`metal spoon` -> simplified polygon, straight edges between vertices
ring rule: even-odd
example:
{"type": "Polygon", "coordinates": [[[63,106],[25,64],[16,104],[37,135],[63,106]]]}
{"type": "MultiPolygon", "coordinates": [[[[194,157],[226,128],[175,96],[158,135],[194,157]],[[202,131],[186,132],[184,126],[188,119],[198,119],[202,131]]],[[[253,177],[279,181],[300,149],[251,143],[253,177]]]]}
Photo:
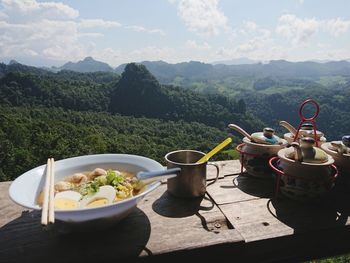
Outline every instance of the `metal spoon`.
{"type": "Polygon", "coordinates": [[[180,173],[181,169],[182,168],[170,168],[172,169],[168,169],[157,171],[146,172],[142,171],[138,173],[137,174],[136,176],[142,185],[148,184],[152,182],[175,177],[180,173]]]}

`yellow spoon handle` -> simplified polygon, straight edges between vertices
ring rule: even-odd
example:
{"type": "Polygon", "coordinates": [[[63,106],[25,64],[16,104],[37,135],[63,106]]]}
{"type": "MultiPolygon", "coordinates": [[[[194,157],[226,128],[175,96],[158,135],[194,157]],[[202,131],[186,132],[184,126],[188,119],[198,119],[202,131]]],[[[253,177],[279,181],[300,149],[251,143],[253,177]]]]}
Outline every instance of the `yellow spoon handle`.
{"type": "Polygon", "coordinates": [[[230,143],[232,142],[232,138],[228,138],[226,139],[218,145],[212,150],[204,156],[199,160],[196,162],[197,164],[202,163],[207,161],[214,155],[230,143]]]}

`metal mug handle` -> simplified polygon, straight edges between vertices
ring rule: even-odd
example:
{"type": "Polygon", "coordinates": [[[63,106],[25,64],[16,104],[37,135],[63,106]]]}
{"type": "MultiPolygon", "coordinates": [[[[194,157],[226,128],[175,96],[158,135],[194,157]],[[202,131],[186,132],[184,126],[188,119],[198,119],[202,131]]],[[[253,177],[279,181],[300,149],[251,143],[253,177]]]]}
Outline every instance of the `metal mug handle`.
{"type": "Polygon", "coordinates": [[[219,170],[220,170],[218,165],[217,164],[212,162],[208,162],[207,165],[211,165],[215,167],[217,172],[216,175],[215,181],[210,184],[214,184],[216,181],[217,183],[217,181],[219,177],[219,170]]]}

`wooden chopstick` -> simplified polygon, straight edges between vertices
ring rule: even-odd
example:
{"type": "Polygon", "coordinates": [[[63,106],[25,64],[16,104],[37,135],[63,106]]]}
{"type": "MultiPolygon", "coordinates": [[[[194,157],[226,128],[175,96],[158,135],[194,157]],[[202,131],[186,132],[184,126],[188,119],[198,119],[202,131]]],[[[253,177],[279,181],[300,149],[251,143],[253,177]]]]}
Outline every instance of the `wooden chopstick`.
{"type": "Polygon", "coordinates": [[[53,158],[49,158],[47,162],[45,181],[44,194],[44,199],[42,208],[41,223],[43,225],[47,225],[49,221],[49,223],[54,223],[54,204],[53,200],[54,194],[54,162],[53,158]]]}
{"type": "Polygon", "coordinates": [[[51,174],[50,181],[50,185],[49,202],[49,215],[48,217],[49,223],[53,223],[55,222],[54,213],[54,177],[55,165],[54,160],[55,159],[51,158],[51,171],[50,176],[51,174]]]}

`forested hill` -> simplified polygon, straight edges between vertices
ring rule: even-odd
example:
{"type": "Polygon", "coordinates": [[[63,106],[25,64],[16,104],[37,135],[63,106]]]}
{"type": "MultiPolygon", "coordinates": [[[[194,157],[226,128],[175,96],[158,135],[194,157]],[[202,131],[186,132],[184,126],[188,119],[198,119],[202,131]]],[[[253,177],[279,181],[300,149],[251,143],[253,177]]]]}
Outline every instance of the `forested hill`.
{"type": "Polygon", "coordinates": [[[97,72],[101,71],[106,72],[112,72],[113,68],[106,63],[94,60],[92,57],[86,57],[84,60],[76,62],[77,63],[69,62],[58,68],[53,68],[53,70],[68,70],[85,73],[88,72],[97,72]]]}
{"type": "MultiPolygon", "coordinates": [[[[0,181],[13,179],[29,169],[45,163],[49,155],[59,159],[88,154],[109,153],[126,153],[143,155],[164,163],[164,156],[167,152],[180,149],[193,149],[207,152],[228,136],[227,124],[231,122],[238,123],[251,131],[264,126],[261,122],[246,112],[244,100],[228,99],[221,95],[203,95],[171,86],[160,85],[144,66],[133,64],[128,65],[122,75],[110,72],[78,73],[70,71],[63,71],[55,73],[15,63],[11,65],[1,65],[0,90],[0,181]]],[[[214,159],[229,159],[228,155],[223,152],[214,157],[214,159]]]]}
{"type": "MultiPolygon", "coordinates": [[[[350,75],[321,76],[317,79],[280,79],[273,77],[230,77],[226,80],[203,81],[213,89],[209,93],[193,80],[181,80],[194,84],[195,88],[191,89],[161,84],[155,76],[143,65],[133,63],[126,65],[121,75],[113,72],[104,72],[82,73],[64,70],[56,73],[42,69],[26,66],[15,62],[8,65],[0,64],[0,181],[13,179],[30,168],[43,164],[49,155],[59,159],[85,154],[115,152],[138,154],[150,157],[162,162],[166,152],[179,149],[196,149],[204,152],[208,151],[232,132],[227,127],[227,123],[237,123],[250,133],[261,129],[266,125],[277,129],[279,120],[286,120],[297,126],[299,121],[297,110],[302,101],[308,98],[314,98],[320,103],[321,111],[317,122],[318,128],[324,132],[328,140],[337,140],[350,131],[350,121],[347,117],[350,110],[350,75]]],[[[229,155],[217,154],[214,159],[227,159],[229,155]]],[[[279,135],[287,131],[279,129],[279,135]]],[[[201,65],[205,71],[206,65],[201,65]]]]}
{"type": "Polygon", "coordinates": [[[216,95],[200,94],[177,87],[160,85],[154,76],[147,70],[145,66],[131,63],[125,69],[120,80],[113,91],[111,102],[111,111],[127,115],[141,116],[171,120],[176,120],[197,121],[212,126],[222,128],[226,127],[228,123],[235,122],[249,129],[263,125],[252,116],[246,113],[246,108],[244,100],[233,100],[221,95],[216,95]]]}
{"type": "MultiPolygon", "coordinates": [[[[324,63],[320,63],[308,61],[302,62],[291,62],[283,60],[273,60],[266,64],[258,63],[254,64],[232,65],[217,64],[215,65],[195,61],[185,62],[174,64],[170,64],[163,61],[146,61],[139,63],[146,66],[157,78],[168,81],[173,80],[177,77],[186,78],[192,80],[196,79],[205,80],[210,80],[231,77],[248,77],[261,78],[270,76],[274,77],[293,78],[311,78],[323,76],[345,75],[350,76],[350,63],[346,61],[333,61],[324,63]]],[[[120,73],[124,70],[126,63],[116,68],[116,73],[120,73]]]]}
{"type": "Polygon", "coordinates": [[[30,105],[35,106],[62,107],[66,109],[81,111],[103,111],[127,115],[168,120],[176,120],[193,121],[224,129],[229,122],[235,122],[249,129],[264,125],[246,111],[244,100],[237,101],[221,95],[206,95],[196,93],[176,87],[160,85],[156,78],[142,65],[138,65],[131,63],[125,69],[120,80],[118,75],[109,72],[79,73],[68,71],[62,71],[58,73],[47,72],[44,74],[41,70],[38,74],[35,67],[32,72],[30,68],[24,67],[24,72],[20,71],[21,66],[17,65],[15,69],[3,67],[4,76],[0,80],[0,100],[1,104],[16,106],[30,105]]]}
{"type": "MultiPolygon", "coordinates": [[[[165,164],[164,157],[166,153],[179,149],[194,149],[207,152],[227,136],[227,131],[222,130],[197,123],[189,123],[181,121],[166,121],[144,118],[136,118],[128,116],[115,115],[99,112],[83,112],[67,110],[60,108],[34,107],[23,106],[15,107],[0,105],[0,181],[13,180],[22,173],[35,167],[46,163],[47,158],[51,156],[58,160],[75,156],[90,154],[117,153],[137,154],[151,158],[165,164]]],[[[212,159],[229,159],[228,155],[221,153],[217,155],[212,159]]]]}

